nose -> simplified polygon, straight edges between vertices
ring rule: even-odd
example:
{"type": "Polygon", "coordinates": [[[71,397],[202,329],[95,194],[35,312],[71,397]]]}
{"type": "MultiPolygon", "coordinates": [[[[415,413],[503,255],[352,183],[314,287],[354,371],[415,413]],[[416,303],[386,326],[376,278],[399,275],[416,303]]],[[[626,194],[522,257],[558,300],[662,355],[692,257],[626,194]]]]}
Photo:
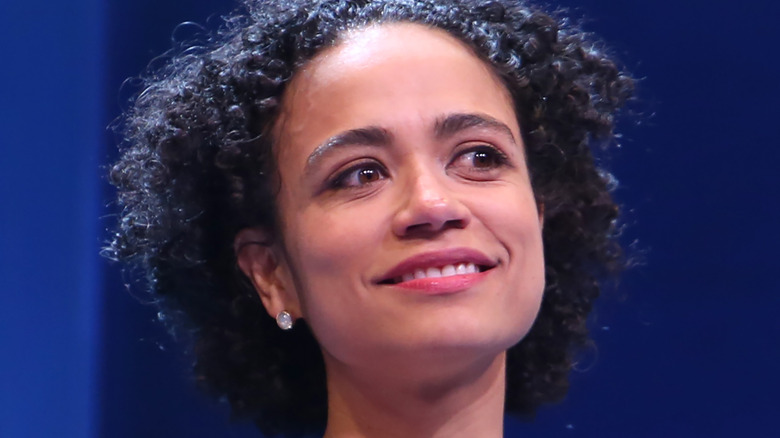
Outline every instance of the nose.
{"type": "Polygon", "coordinates": [[[400,206],[393,219],[393,232],[400,237],[428,237],[448,229],[461,229],[466,227],[471,219],[471,214],[466,205],[462,203],[456,191],[451,187],[447,187],[444,175],[437,175],[433,172],[417,171],[409,176],[409,183],[402,188],[399,196],[401,200],[400,206]]]}

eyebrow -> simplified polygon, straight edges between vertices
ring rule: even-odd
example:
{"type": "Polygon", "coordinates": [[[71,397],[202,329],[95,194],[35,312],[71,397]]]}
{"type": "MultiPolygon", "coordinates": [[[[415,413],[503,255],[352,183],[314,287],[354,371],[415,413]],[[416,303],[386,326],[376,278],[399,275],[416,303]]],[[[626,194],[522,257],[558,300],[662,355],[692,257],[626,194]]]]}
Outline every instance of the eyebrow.
{"type": "Polygon", "coordinates": [[[369,126],[369,127],[353,129],[336,135],[330,138],[323,143],[316,147],[314,151],[308,157],[306,166],[307,170],[316,165],[319,160],[325,155],[336,149],[346,146],[362,145],[365,146],[385,146],[391,143],[393,136],[389,131],[383,128],[375,126],[369,126]]]}
{"type": "Polygon", "coordinates": [[[434,129],[437,138],[444,138],[452,136],[461,131],[476,127],[499,131],[509,137],[513,144],[517,143],[514,134],[508,125],[492,117],[483,114],[461,113],[456,113],[437,120],[434,129]]]}
{"type": "MultiPolygon", "coordinates": [[[[317,165],[321,158],[335,150],[347,146],[356,146],[354,145],[381,147],[391,144],[393,140],[393,135],[389,130],[376,126],[368,126],[368,127],[352,129],[331,137],[314,149],[307,159],[306,168],[307,172],[317,165]]],[[[504,123],[492,117],[483,114],[461,113],[454,113],[436,120],[434,127],[434,134],[436,138],[445,138],[450,137],[462,131],[472,128],[485,128],[498,131],[507,136],[515,145],[517,142],[511,129],[504,123]]]]}

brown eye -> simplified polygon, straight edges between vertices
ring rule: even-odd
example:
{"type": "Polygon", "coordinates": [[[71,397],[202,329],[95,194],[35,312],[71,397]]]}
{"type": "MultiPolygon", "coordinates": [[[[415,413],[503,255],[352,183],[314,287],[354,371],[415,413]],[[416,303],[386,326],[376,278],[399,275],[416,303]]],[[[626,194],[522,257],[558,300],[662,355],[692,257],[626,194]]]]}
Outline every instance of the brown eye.
{"type": "Polygon", "coordinates": [[[508,165],[508,160],[505,154],[493,147],[488,145],[480,145],[466,150],[456,157],[451,164],[450,167],[455,169],[459,172],[463,173],[467,176],[471,174],[478,174],[491,171],[508,165]]]}
{"type": "Polygon", "coordinates": [[[360,188],[377,182],[388,176],[387,172],[380,164],[373,162],[364,162],[349,168],[340,173],[330,182],[329,186],[334,189],[353,188],[360,188]]]}
{"type": "Polygon", "coordinates": [[[369,168],[365,168],[367,169],[362,169],[358,171],[357,175],[357,179],[359,184],[365,184],[373,182],[378,180],[381,176],[377,169],[369,168]]]}
{"type": "Polygon", "coordinates": [[[488,151],[481,150],[479,151],[473,151],[471,159],[474,167],[481,168],[490,168],[495,167],[498,163],[497,156],[494,154],[488,152],[488,151]]]}

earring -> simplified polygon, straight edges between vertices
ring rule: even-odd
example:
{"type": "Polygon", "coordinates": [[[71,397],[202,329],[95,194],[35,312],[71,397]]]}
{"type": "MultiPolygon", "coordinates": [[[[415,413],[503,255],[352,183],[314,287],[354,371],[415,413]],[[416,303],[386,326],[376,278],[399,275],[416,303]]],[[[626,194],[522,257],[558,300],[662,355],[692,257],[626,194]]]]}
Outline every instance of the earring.
{"type": "Polygon", "coordinates": [[[288,312],[283,310],[277,314],[276,319],[277,325],[283,330],[290,330],[293,326],[293,321],[292,316],[288,312]]]}

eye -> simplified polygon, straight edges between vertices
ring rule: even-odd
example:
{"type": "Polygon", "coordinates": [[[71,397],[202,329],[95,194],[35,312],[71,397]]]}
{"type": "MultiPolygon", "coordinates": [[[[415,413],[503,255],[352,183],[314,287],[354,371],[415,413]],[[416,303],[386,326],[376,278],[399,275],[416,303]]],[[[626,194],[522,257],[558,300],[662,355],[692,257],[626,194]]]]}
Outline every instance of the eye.
{"type": "Polygon", "coordinates": [[[509,165],[509,161],[506,155],[495,147],[488,145],[479,145],[467,149],[456,156],[450,164],[450,168],[462,173],[468,178],[481,179],[490,177],[501,168],[509,165]]]}
{"type": "Polygon", "coordinates": [[[328,184],[329,188],[333,189],[360,188],[377,182],[387,177],[388,175],[384,167],[375,162],[362,162],[348,168],[338,173],[332,178],[328,184]]]}

